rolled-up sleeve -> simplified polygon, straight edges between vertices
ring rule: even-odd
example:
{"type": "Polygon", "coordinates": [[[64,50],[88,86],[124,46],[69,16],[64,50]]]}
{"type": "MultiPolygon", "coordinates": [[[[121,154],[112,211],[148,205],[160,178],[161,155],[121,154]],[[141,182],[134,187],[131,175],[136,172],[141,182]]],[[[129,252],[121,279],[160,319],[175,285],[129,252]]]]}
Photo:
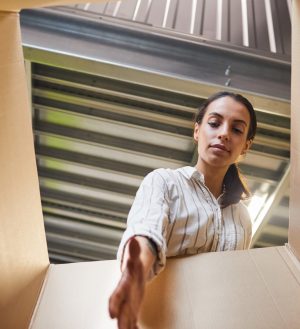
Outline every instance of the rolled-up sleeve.
{"type": "Polygon", "coordinates": [[[144,236],[152,240],[155,244],[157,248],[158,254],[157,260],[153,267],[153,274],[156,274],[164,268],[166,261],[166,238],[165,240],[166,227],[168,223],[169,205],[167,184],[164,175],[163,169],[157,169],[146,176],[142,182],[138,190],[127,219],[127,227],[122,237],[118,252],[118,259],[122,259],[123,255],[124,247],[130,238],[134,236],[144,236]]]}

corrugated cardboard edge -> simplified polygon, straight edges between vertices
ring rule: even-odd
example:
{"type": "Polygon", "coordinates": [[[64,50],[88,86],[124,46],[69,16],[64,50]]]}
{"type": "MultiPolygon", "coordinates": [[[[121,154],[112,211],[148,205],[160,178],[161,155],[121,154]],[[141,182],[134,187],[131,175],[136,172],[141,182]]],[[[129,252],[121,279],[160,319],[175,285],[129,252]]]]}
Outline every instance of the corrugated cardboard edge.
{"type": "Polygon", "coordinates": [[[266,248],[265,256],[269,255],[264,261],[262,257],[263,253],[258,249],[250,250],[249,253],[255,266],[268,295],[274,307],[277,311],[277,315],[281,318],[282,322],[279,327],[280,328],[293,329],[300,328],[299,316],[298,316],[300,309],[300,272],[297,266],[298,261],[286,246],[281,246],[277,247],[266,248]],[[273,250],[273,253],[268,252],[273,250]],[[289,303],[293,300],[292,304],[289,303]]]}
{"type": "Polygon", "coordinates": [[[1,202],[0,213],[1,223],[0,238],[1,242],[0,263],[0,308],[1,328],[10,329],[28,328],[31,318],[49,263],[41,204],[36,162],[34,151],[31,114],[28,98],[20,31],[19,14],[14,12],[0,12],[1,43],[0,48],[0,56],[1,60],[0,91],[1,104],[0,115],[0,141],[1,183],[0,196],[1,202]]]}
{"type": "Polygon", "coordinates": [[[300,262],[300,204],[299,200],[300,196],[300,113],[299,109],[300,99],[300,95],[299,91],[300,87],[300,0],[293,0],[292,3],[293,7],[292,28],[292,61],[291,82],[292,80],[291,89],[291,171],[290,182],[291,180],[290,189],[290,216],[289,223],[288,242],[294,254],[300,262]]]}
{"type": "Polygon", "coordinates": [[[299,284],[300,286],[300,263],[298,259],[295,254],[295,252],[290,245],[290,244],[287,243],[285,246],[285,251],[287,252],[288,258],[286,256],[283,252],[281,248],[278,247],[278,251],[282,257],[285,261],[288,267],[289,267],[295,278],[299,284]]]}
{"type": "Polygon", "coordinates": [[[39,306],[41,301],[43,297],[44,291],[46,287],[50,274],[52,270],[55,265],[51,264],[49,264],[44,280],[42,285],[40,289],[39,296],[37,300],[36,304],[32,312],[31,321],[30,321],[28,329],[32,328],[32,326],[35,320],[37,312],[38,312],[39,306]]]}

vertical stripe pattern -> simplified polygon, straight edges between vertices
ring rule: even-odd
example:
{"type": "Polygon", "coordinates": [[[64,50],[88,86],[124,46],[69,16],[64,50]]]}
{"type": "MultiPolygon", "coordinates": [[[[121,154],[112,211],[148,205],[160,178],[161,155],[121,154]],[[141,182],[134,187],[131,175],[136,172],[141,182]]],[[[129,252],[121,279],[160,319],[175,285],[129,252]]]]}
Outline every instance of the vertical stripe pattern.
{"type": "Polygon", "coordinates": [[[146,176],[137,192],[136,197],[128,216],[127,228],[124,233],[119,249],[118,258],[122,257],[123,249],[128,239],[136,235],[148,236],[157,246],[160,253],[153,272],[158,273],[164,266],[167,257],[213,251],[239,250],[248,248],[251,240],[251,221],[246,207],[240,202],[221,209],[218,201],[207,188],[202,174],[192,167],[184,167],[175,170],[167,169],[157,169],[146,176]]]}

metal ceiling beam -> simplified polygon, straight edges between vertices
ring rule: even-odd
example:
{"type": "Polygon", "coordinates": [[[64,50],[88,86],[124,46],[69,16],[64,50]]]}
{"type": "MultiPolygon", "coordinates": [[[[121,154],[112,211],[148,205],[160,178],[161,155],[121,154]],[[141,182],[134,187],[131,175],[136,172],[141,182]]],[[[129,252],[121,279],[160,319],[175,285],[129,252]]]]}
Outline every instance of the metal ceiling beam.
{"type": "Polygon", "coordinates": [[[113,230],[109,227],[75,220],[62,217],[60,218],[47,214],[45,216],[45,225],[50,229],[52,233],[61,234],[65,233],[70,236],[76,236],[79,238],[88,238],[90,242],[111,242],[111,246],[117,247],[121,238],[123,233],[122,229],[116,230],[118,229],[113,230]]]}
{"type": "Polygon", "coordinates": [[[269,223],[265,228],[265,229],[268,233],[284,239],[286,239],[288,234],[288,228],[286,227],[282,227],[275,225],[273,225],[269,223]]]}
{"type": "MultiPolygon", "coordinates": [[[[139,95],[137,89],[139,86],[135,84],[130,87],[136,92],[134,94],[129,92],[128,87],[124,90],[114,90],[106,88],[102,88],[99,86],[91,85],[91,81],[84,81],[81,83],[67,80],[66,76],[62,79],[46,76],[48,77],[38,74],[32,74],[32,79],[37,81],[41,85],[40,89],[35,87],[34,94],[37,96],[41,95],[42,97],[45,92],[41,87],[51,85],[55,86],[59,85],[61,89],[63,88],[74,93],[78,90],[88,92],[91,94],[103,94],[112,98],[121,99],[126,97],[127,102],[130,100],[139,103],[145,102],[154,106],[158,106],[163,108],[166,107],[180,113],[184,113],[189,112],[192,116],[194,112],[195,103],[193,107],[185,105],[180,104],[176,104],[174,98],[179,96],[174,93],[170,93],[168,96],[168,99],[172,99],[173,102],[163,100],[158,97],[155,99],[149,99],[149,97],[139,95]]],[[[68,96],[66,92],[61,91],[61,96],[57,97],[62,101],[66,97],[68,101],[68,96]]],[[[73,80],[75,80],[75,76],[74,72],[66,71],[73,77],[69,77],[73,80]]],[[[80,100],[83,102],[89,102],[88,98],[80,100]]],[[[200,99],[194,100],[199,104],[200,99]]],[[[186,103],[187,99],[186,99],[181,100],[186,103]]],[[[51,91],[47,91],[50,95],[51,95],[51,91]]],[[[53,90],[52,93],[56,93],[53,90]]],[[[150,90],[148,93],[152,91],[150,90]]]]}
{"type": "Polygon", "coordinates": [[[122,217],[110,216],[106,214],[98,213],[89,209],[84,208],[76,209],[72,203],[55,201],[55,204],[50,201],[43,200],[42,201],[44,216],[52,216],[58,218],[68,218],[73,220],[77,220],[81,222],[86,222],[90,223],[104,227],[108,227],[112,229],[120,230],[124,231],[126,227],[126,214],[122,217]]]}
{"type": "Polygon", "coordinates": [[[83,166],[88,166],[94,168],[101,168],[104,170],[115,171],[119,173],[124,177],[126,175],[133,175],[142,178],[153,169],[149,166],[141,166],[134,163],[129,163],[122,161],[118,159],[110,159],[104,158],[97,154],[102,154],[100,153],[96,153],[97,155],[82,153],[61,148],[54,148],[50,146],[38,144],[37,143],[36,148],[37,158],[44,157],[52,159],[56,159],[66,161],[72,163],[76,163],[83,166]]]}
{"type": "Polygon", "coordinates": [[[126,204],[121,204],[115,201],[102,200],[102,199],[94,197],[81,195],[64,191],[60,191],[52,188],[41,186],[41,195],[43,200],[57,204],[57,203],[62,205],[65,204],[73,205],[73,207],[79,207],[83,209],[91,210],[95,212],[98,212],[112,216],[122,218],[126,217],[131,207],[126,204]]]}
{"type": "Polygon", "coordinates": [[[290,62],[285,58],[274,55],[271,59],[259,53],[255,53],[246,48],[228,47],[221,43],[205,41],[198,39],[193,41],[180,39],[170,35],[161,34],[157,32],[150,34],[141,29],[125,28],[112,23],[108,24],[104,19],[89,19],[53,10],[40,10],[27,10],[21,13],[21,20],[24,49],[26,58],[31,61],[98,75],[113,77],[123,81],[130,78],[135,72],[140,72],[140,84],[145,85],[159,86],[163,89],[176,90],[200,97],[206,97],[212,92],[221,89],[228,89],[228,78],[225,74],[226,69],[230,64],[232,74],[230,88],[246,92],[250,98],[255,98],[257,108],[263,107],[282,115],[290,115],[287,102],[290,97],[290,62]],[[267,101],[266,97],[275,99],[267,101]],[[279,101],[279,105],[274,104],[279,101]],[[116,73],[116,64],[118,68],[116,73]]]}
{"type": "MultiPolygon", "coordinates": [[[[185,149],[187,138],[192,132],[191,117],[196,107],[210,94],[221,89],[240,91],[254,103],[257,110],[259,125],[257,142],[253,154],[259,153],[260,157],[252,157],[244,168],[255,182],[262,180],[271,190],[284,169],[277,163],[286,162],[289,155],[288,144],[290,107],[289,98],[290,61],[286,58],[275,55],[270,58],[261,53],[199,38],[179,38],[172,34],[137,25],[129,27],[121,23],[63,13],[54,9],[21,12],[25,56],[32,64],[36,148],[41,185],[42,202],[46,221],[50,254],[58,260],[71,259],[91,259],[100,257],[99,248],[103,249],[103,257],[112,257],[112,249],[108,251],[105,243],[93,243],[93,233],[89,232],[91,223],[105,228],[100,235],[112,230],[123,229],[136,184],[147,172],[157,167],[175,167],[188,164],[193,154],[192,140],[189,149],[185,149]],[[164,137],[154,151],[152,144],[139,138],[144,130],[149,131],[168,133],[170,139],[167,146],[164,137]],[[119,144],[113,131],[133,125],[122,138],[123,142],[119,144]],[[116,174],[123,175],[122,185],[116,186],[116,174]],[[231,68],[230,78],[224,73],[229,64],[231,68]],[[175,134],[182,145],[173,143],[175,134]],[[273,161],[259,161],[271,155],[273,161]],[[103,176],[104,171],[110,171],[110,178],[103,176]],[[102,124],[111,120],[109,129],[102,124]],[[130,192],[125,198],[126,187],[130,192]],[[113,177],[112,184],[106,181],[113,177]],[[273,136],[278,137],[275,144],[273,136]],[[173,144],[177,147],[174,153],[173,144]]],[[[271,203],[276,206],[276,195],[271,203]]]]}
{"type": "Polygon", "coordinates": [[[254,246],[263,230],[268,224],[270,219],[273,214],[273,210],[277,207],[280,201],[285,194],[287,189],[289,185],[290,169],[290,163],[286,169],[281,179],[273,193],[272,193],[259,213],[257,218],[255,220],[253,226],[253,236],[251,246],[254,246]]]}

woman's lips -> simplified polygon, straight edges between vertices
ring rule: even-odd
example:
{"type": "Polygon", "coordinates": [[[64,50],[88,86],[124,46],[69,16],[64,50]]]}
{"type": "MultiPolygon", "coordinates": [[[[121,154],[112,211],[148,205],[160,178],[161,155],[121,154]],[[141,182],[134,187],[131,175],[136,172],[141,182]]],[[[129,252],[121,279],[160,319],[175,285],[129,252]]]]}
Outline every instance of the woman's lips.
{"type": "Polygon", "coordinates": [[[228,152],[230,151],[224,146],[226,145],[220,144],[214,144],[210,146],[212,148],[217,149],[228,152]]]}

